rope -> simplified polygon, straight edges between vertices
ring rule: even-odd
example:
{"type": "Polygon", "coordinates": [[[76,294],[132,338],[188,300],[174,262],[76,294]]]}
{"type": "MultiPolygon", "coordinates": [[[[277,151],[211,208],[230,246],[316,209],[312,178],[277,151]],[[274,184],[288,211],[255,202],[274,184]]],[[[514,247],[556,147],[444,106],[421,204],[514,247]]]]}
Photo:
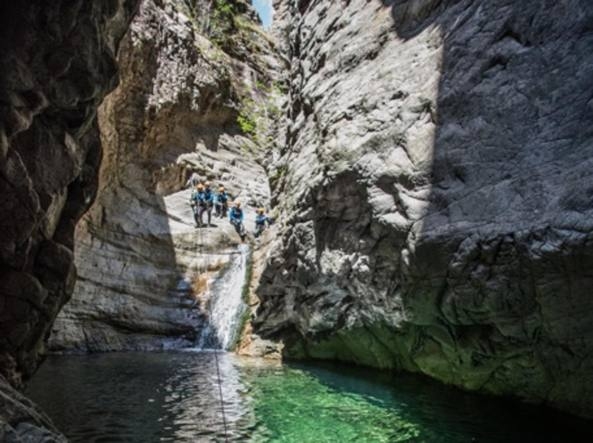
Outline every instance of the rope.
{"type": "MultiPolygon", "coordinates": [[[[218,356],[218,348],[213,348],[215,361],[220,404],[224,430],[225,442],[228,442],[228,432],[227,423],[224,405],[224,400],[222,388],[222,381],[218,356]]],[[[203,240],[202,227],[198,228],[198,236],[196,237],[198,242],[196,249],[198,256],[202,255],[203,240]]],[[[210,292],[209,291],[208,269],[209,261],[208,254],[205,254],[205,259],[206,293],[210,292]]],[[[209,318],[212,319],[212,311],[211,298],[209,298],[207,304],[208,304],[209,318]]],[[[198,272],[200,275],[200,264],[198,261],[198,272]]]]}
{"type": "Polygon", "coordinates": [[[221,378],[219,365],[218,358],[218,352],[215,348],[214,352],[217,372],[217,380],[219,392],[223,422],[225,437],[225,442],[228,442],[228,433],[226,417],[224,406],[221,378]]]}

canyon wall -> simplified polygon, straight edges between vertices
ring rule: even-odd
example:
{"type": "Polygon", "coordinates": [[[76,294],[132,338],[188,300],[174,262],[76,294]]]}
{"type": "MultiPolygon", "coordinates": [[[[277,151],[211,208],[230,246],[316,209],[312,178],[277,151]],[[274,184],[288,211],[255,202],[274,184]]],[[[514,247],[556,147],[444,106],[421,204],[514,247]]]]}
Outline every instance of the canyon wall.
{"type": "Polygon", "coordinates": [[[0,240],[0,389],[5,402],[0,419],[0,439],[35,437],[57,442],[62,439],[46,417],[12,388],[33,373],[45,352],[44,343],[60,307],[75,293],[53,328],[51,347],[61,350],[159,349],[194,344],[206,319],[203,283],[223,275],[239,240],[226,221],[214,221],[216,228],[195,230],[183,183],[194,170],[247,204],[251,226],[253,207],[273,203],[280,209],[277,223],[255,255],[253,301],[258,313],[243,347],[257,353],[276,354],[274,343],[257,339],[258,335],[283,342],[285,357],[330,359],[418,372],[466,389],[512,396],[593,417],[593,301],[592,297],[593,233],[593,4],[584,0],[551,1],[471,0],[276,0],[275,42],[261,30],[247,1],[145,0],[114,59],[137,5],[134,0],[86,2],[79,0],[0,5],[0,206],[3,216],[0,240]],[[117,63],[121,64],[121,84],[96,111],[106,94],[117,86],[117,63]],[[281,114],[285,93],[288,97],[287,116],[281,114]],[[289,69],[287,93],[281,77],[289,69]]]}
{"type": "Polygon", "coordinates": [[[290,58],[289,122],[277,169],[282,172],[274,183],[273,198],[280,206],[279,233],[257,290],[261,303],[255,325],[256,333],[284,341],[286,357],[332,359],[419,372],[466,389],[517,397],[593,417],[593,273],[593,83],[593,3],[583,0],[553,1],[405,0],[294,1],[276,0],[276,31],[290,58]]]}
{"type": "Polygon", "coordinates": [[[58,311],[71,295],[76,276],[73,260],[73,237],[75,224],[93,200],[97,184],[96,179],[101,152],[96,110],[106,94],[116,86],[117,72],[114,55],[136,7],[136,1],[122,0],[84,5],[84,1],[54,1],[3,2],[0,8],[0,52],[2,61],[0,71],[0,206],[2,215],[0,245],[0,371],[13,385],[18,385],[22,376],[29,377],[36,368],[44,348],[43,342],[58,311]]]}
{"type": "Polygon", "coordinates": [[[0,441],[65,441],[46,416],[12,387],[33,374],[44,354],[44,341],[59,310],[71,295],[76,277],[73,255],[74,226],[95,197],[101,149],[96,110],[106,94],[116,86],[117,76],[115,53],[137,5],[137,0],[118,0],[106,2],[60,1],[49,2],[32,0],[25,2],[1,2],[0,7],[0,184],[0,338],[0,441]]]}
{"type": "Polygon", "coordinates": [[[249,229],[253,221],[253,206],[268,206],[270,192],[264,166],[273,131],[267,114],[275,111],[280,94],[275,83],[281,69],[272,42],[261,29],[248,1],[211,1],[145,0],[122,43],[118,57],[121,74],[121,84],[105,101],[98,114],[104,152],[97,200],[78,226],[76,233],[76,264],[79,271],[73,298],[60,314],[53,328],[50,345],[55,350],[148,350],[192,346],[196,343],[208,321],[205,281],[213,281],[226,272],[240,239],[226,218],[213,220],[215,227],[196,230],[189,203],[191,190],[183,188],[193,170],[212,183],[214,188],[223,183],[230,195],[244,202],[249,229]]]}

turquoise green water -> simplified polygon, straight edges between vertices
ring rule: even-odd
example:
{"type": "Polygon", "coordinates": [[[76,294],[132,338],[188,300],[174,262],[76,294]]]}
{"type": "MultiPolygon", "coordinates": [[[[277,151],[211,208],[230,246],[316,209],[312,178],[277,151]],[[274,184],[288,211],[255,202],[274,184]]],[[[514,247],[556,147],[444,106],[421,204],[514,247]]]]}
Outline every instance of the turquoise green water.
{"type": "Polygon", "coordinates": [[[426,379],[402,375],[392,376],[364,369],[313,365],[275,365],[252,359],[244,360],[230,354],[219,354],[227,432],[221,411],[214,356],[210,353],[155,353],[151,354],[114,354],[79,356],[55,356],[47,361],[29,386],[28,394],[40,404],[73,442],[196,442],[225,441],[226,434],[232,442],[441,442],[445,443],[468,442],[591,442],[592,424],[545,409],[468,394],[433,383],[426,379]]]}
{"type": "MultiPolygon", "coordinates": [[[[411,441],[423,435],[422,427],[405,417],[400,408],[386,398],[383,392],[373,392],[372,384],[361,388],[360,380],[356,382],[356,387],[347,388],[349,380],[344,378],[335,380],[333,384],[325,384],[324,378],[304,368],[287,368],[267,373],[263,376],[252,375],[251,379],[254,411],[256,416],[261,418],[262,423],[253,438],[257,441],[295,442],[299,441],[322,442],[402,442],[411,441]]],[[[331,377],[331,373],[322,374],[331,377]]]]}

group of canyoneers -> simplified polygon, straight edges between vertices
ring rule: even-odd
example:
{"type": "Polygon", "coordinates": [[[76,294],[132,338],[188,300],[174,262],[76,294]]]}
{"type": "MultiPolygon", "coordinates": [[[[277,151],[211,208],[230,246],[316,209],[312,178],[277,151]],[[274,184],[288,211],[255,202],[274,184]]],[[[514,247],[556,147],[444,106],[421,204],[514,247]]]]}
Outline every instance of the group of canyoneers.
{"type": "MultiPolygon", "coordinates": [[[[193,212],[196,228],[207,227],[212,226],[212,214],[213,208],[215,217],[222,219],[228,217],[230,222],[234,227],[243,242],[247,234],[244,225],[244,213],[239,200],[235,199],[229,209],[232,198],[226,191],[223,185],[220,185],[216,191],[212,191],[210,182],[200,180],[198,173],[193,173],[186,184],[186,187],[192,187],[190,202],[193,212]],[[207,224],[204,223],[204,214],[207,214],[207,224]]],[[[258,238],[273,221],[266,214],[264,208],[258,208],[255,223],[254,237],[258,238]]]]}

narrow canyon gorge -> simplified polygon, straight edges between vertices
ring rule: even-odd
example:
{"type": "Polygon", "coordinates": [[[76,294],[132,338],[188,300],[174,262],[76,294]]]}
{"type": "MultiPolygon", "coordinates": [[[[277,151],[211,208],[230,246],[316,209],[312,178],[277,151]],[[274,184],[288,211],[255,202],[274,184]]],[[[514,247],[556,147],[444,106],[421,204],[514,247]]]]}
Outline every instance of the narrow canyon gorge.
{"type": "Polygon", "coordinates": [[[580,417],[593,418],[593,134],[593,4],[586,0],[545,1],[473,0],[274,0],[273,26],[266,31],[249,0],[58,0],[0,4],[0,207],[3,214],[0,245],[0,441],[67,441],[45,413],[21,392],[48,354],[120,351],[163,351],[212,348],[261,359],[284,360],[323,360],[390,371],[416,373],[461,389],[550,407],[580,417]],[[226,218],[214,218],[212,227],[195,229],[187,180],[194,173],[242,203],[248,235],[244,243],[226,218]],[[262,207],[274,222],[258,239],[253,236],[255,209],[262,207]]]}

